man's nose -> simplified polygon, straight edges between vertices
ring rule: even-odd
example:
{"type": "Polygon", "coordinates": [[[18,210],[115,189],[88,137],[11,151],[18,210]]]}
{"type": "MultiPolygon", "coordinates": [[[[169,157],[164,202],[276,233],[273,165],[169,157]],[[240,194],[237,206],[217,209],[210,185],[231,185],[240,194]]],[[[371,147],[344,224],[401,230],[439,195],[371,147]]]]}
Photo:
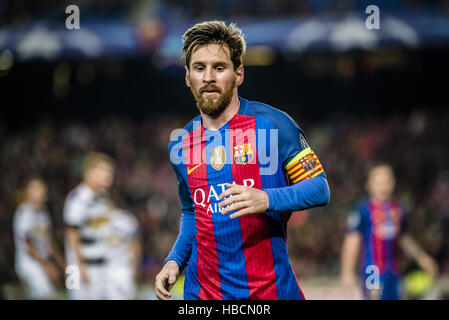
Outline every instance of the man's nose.
{"type": "Polygon", "coordinates": [[[211,83],[215,82],[215,76],[212,68],[211,67],[207,67],[205,70],[203,77],[203,82],[208,83],[208,84],[211,83]]]}

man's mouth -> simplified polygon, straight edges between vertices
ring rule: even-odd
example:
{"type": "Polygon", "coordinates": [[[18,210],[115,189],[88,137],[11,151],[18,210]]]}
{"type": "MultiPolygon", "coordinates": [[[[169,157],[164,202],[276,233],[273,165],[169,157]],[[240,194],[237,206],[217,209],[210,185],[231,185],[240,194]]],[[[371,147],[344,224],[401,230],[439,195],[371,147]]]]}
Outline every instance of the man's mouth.
{"type": "Polygon", "coordinates": [[[201,93],[204,94],[208,94],[219,93],[219,90],[215,89],[208,89],[204,90],[205,89],[201,90],[201,93]]]}

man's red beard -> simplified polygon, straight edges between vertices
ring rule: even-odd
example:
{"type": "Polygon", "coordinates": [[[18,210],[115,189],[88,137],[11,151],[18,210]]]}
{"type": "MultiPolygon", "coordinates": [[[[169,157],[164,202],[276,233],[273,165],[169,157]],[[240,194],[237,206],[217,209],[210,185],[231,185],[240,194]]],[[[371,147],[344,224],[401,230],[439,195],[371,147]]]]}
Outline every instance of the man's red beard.
{"type": "Polygon", "coordinates": [[[213,118],[218,118],[230,103],[232,98],[234,89],[236,85],[236,78],[234,78],[233,82],[229,89],[222,93],[222,90],[214,85],[213,84],[205,86],[201,88],[197,91],[192,87],[191,88],[192,93],[195,99],[198,109],[203,113],[213,118]],[[207,97],[202,93],[206,91],[215,91],[218,93],[207,97]],[[218,94],[218,97],[214,96],[218,94]]]}

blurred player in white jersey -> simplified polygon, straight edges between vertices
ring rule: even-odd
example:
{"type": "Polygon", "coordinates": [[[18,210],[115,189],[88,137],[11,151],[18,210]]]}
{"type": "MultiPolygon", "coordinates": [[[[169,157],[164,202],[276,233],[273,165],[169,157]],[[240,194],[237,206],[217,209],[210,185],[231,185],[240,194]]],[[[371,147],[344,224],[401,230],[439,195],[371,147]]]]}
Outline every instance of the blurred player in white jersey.
{"type": "Polygon", "coordinates": [[[25,201],[21,203],[14,214],[13,225],[13,230],[15,242],[15,268],[18,276],[25,288],[29,296],[34,299],[52,299],[56,298],[55,285],[61,282],[62,270],[64,270],[64,260],[52,237],[51,233],[52,223],[45,205],[47,198],[47,186],[41,178],[35,177],[27,181],[26,190],[26,196],[25,201]]]}
{"type": "Polygon", "coordinates": [[[137,219],[130,212],[117,208],[111,215],[109,231],[107,238],[108,249],[107,254],[108,275],[107,284],[107,299],[120,300],[130,300],[136,298],[136,281],[140,273],[141,251],[141,246],[139,236],[139,227],[137,219]]]}
{"type": "Polygon", "coordinates": [[[110,199],[109,190],[112,185],[114,176],[114,162],[107,154],[93,152],[86,155],[83,164],[83,181],[74,189],[67,196],[64,208],[64,221],[66,225],[66,243],[67,265],[78,265],[80,275],[79,288],[69,288],[69,297],[73,299],[107,299],[107,253],[108,249],[106,240],[109,230],[109,224],[114,208],[110,199]]]}

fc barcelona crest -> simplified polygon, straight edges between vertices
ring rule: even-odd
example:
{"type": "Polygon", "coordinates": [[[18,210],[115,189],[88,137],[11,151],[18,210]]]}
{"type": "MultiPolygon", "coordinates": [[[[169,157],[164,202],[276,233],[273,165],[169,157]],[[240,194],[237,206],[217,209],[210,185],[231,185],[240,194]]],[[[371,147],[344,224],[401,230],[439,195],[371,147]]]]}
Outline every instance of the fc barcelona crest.
{"type": "Polygon", "coordinates": [[[211,150],[211,158],[210,156],[211,165],[214,169],[219,170],[221,170],[224,165],[226,161],[226,152],[224,146],[218,146],[220,147],[216,147],[211,150]]]}
{"type": "Polygon", "coordinates": [[[253,160],[254,155],[253,151],[251,147],[251,143],[245,143],[233,147],[234,149],[234,159],[235,163],[244,165],[247,164],[253,160]]]}
{"type": "Polygon", "coordinates": [[[317,163],[313,156],[310,154],[308,154],[308,155],[300,159],[300,161],[305,171],[310,171],[314,169],[316,167],[317,163]]]}

